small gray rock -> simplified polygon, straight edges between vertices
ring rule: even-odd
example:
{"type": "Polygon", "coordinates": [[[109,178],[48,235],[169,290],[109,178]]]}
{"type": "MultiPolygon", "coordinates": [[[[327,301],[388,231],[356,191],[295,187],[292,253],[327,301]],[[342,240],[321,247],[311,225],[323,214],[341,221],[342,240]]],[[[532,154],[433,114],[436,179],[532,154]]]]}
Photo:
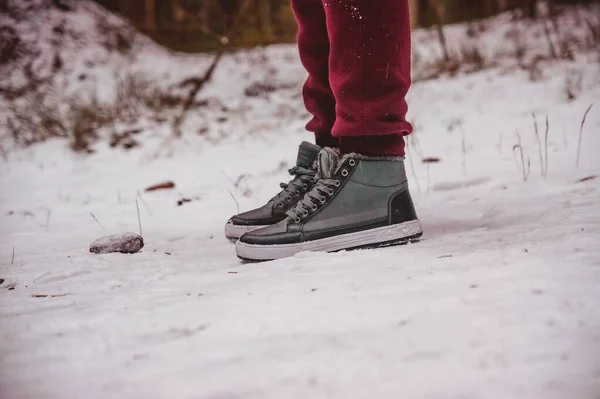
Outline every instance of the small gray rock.
{"type": "Polygon", "coordinates": [[[137,252],[143,248],[144,244],[143,238],[139,235],[134,233],[126,233],[122,234],[112,235],[100,238],[93,242],[90,246],[90,252],[99,254],[112,253],[123,253],[132,254],[137,252]]]}

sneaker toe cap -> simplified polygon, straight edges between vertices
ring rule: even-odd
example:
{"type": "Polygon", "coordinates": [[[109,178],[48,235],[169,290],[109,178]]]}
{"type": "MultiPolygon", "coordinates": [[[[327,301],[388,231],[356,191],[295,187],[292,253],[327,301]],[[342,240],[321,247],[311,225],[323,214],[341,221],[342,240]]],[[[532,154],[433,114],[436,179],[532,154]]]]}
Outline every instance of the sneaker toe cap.
{"type": "Polygon", "coordinates": [[[239,214],[232,217],[231,218],[228,223],[245,226],[246,225],[266,225],[273,224],[279,222],[283,217],[274,215],[272,210],[273,206],[272,202],[262,206],[262,207],[245,212],[239,214]]]}
{"type": "Polygon", "coordinates": [[[241,242],[253,245],[277,245],[301,242],[301,232],[298,231],[294,232],[288,232],[288,220],[286,219],[279,223],[244,234],[240,239],[241,242]]]}

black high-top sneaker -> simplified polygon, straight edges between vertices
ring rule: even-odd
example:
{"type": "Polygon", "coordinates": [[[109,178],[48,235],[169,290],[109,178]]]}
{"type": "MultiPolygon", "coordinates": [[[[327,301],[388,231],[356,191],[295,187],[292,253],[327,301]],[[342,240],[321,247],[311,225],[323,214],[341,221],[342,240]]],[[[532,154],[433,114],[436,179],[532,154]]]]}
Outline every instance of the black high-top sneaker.
{"type": "Polygon", "coordinates": [[[294,177],[290,182],[281,184],[282,191],[270,200],[263,206],[259,208],[233,216],[227,223],[225,227],[225,234],[227,238],[233,240],[237,239],[245,233],[277,223],[286,218],[286,212],[294,206],[313,187],[317,168],[317,157],[321,148],[318,146],[308,142],[303,142],[299,147],[296,165],[288,172],[294,177]]]}
{"type": "Polygon", "coordinates": [[[293,208],[286,212],[287,217],[276,224],[243,235],[236,243],[237,254],[241,259],[255,261],[270,260],[292,256],[303,251],[317,251],[332,252],[349,249],[372,248],[402,244],[419,238],[422,234],[422,226],[417,217],[409,191],[403,157],[368,157],[355,154],[347,154],[341,157],[336,150],[326,148],[320,151],[316,184],[293,208]]]}

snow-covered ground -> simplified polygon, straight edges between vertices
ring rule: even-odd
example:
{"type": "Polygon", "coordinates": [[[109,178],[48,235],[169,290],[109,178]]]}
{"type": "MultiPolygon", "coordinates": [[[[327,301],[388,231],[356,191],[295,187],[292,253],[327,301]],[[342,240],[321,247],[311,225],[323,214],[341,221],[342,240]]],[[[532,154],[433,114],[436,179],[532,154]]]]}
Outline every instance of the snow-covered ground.
{"type": "Polygon", "coordinates": [[[224,222],[238,210],[257,206],[274,194],[293,161],[300,141],[311,138],[302,130],[307,118],[297,91],[304,77],[293,46],[274,46],[261,53],[289,87],[260,98],[243,99],[243,82],[254,80],[252,59],[254,52],[228,57],[204,95],[219,96],[228,107],[225,121],[206,120],[209,131],[200,137],[191,125],[204,126],[203,114],[191,115],[182,139],[165,142],[166,131],[154,126],[144,133],[144,146],[127,152],[111,149],[101,141],[92,155],[76,155],[60,140],[13,152],[0,165],[0,394],[2,398],[413,398],[545,398],[596,399],[600,393],[600,69],[596,53],[580,54],[575,62],[557,61],[544,67],[541,78],[531,81],[527,70],[498,67],[478,73],[417,83],[409,94],[410,120],[416,124],[407,159],[412,193],[426,232],[422,242],[401,247],[330,254],[302,254],[287,260],[245,265],[235,257],[234,246],[223,237],[224,222]],[[90,242],[103,235],[138,230],[137,197],[146,247],[137,255],[95,255],[88,252],[90,242]],[[546,115],[549,120],[547,177],[543,179],[531,112],[536,114],[543,149],[546,115]],[[574,68],[583,74],[581,92],[572,102],[565,99],[565,75],[574,68]],[[586,118],[578,167],[576,163],[580,123],[590,103],[597,102],[586,118]],[[165,180],[175,181],[175,189],[146,193],[143,188],[165,180]],[[526,182],[520,167],[519,138],[530,170],[526,182]],[[426,167],[422,157],[439,157],[442,162],[426,167]]]}

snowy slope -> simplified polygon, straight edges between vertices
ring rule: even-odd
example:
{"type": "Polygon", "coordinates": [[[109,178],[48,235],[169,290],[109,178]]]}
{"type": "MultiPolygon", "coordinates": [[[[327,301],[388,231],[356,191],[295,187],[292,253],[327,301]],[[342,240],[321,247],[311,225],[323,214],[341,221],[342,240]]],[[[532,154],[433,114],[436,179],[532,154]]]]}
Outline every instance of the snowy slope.
{"type": "MultiPolygon", "coordinates": [[[[415,84],[409,96],[410,116],[416,127],[407,158],[413,196],[426,233],[422,242],[402,247],[332,254],[302,254],[290,259],[251,265],[238,262],[233,246],[223,236],[223,223],[238,209],[254,207],[272,196],[294,158],[307,118],[297,91],[304,77],[293,46],[276,46],[228,57],[204,96],[215,96],[230,109],[220,115],[202,110],[190,117],[182,140],[163,142],[169,127],[147,123],[144,146],[127,152],[112,150],[100,141],[93,156],[75,155],[59,140],[11,153],[0,165],[0,323],[0,393],[2,398],[396,398],[596,398],[600,390],[600,173],[600,67],[595,53],[580,54],[574,62],[560,61],[544,66],[542,78],[531,82],[528,71],[503,67],[415,84]],[[137,255],[91,255],[88,244],[101,235],[138,230],[135,198],[139,203],[146,247],[137,255]],[[243,98],[244,85],[263,76],[265,62],[278,68],[276,73],[289,87],[260,98],[243,98]],[[547,179],[542,177],[531,112],[536,114],[543,142],[546,115],[549,119],[547,179]],[[571,101],[564,98],[565,75],[572,67],[583,73],[581,94],[571,101]],[[520,173],[517,131],[530,166],[527,182],[520,173]],[[145,193],[143,188],[166,179],[176,182],[175,190],[145,193]],[[596,102],[585,122],[579,165],[575,166],[581,119],[591,102],[596,102]],[[427,168],[421,157],[441,157],[441,163],[427,168]],[[201,137],[194,132],[203,125],[210,130],[201,137]],[[178,206],[183,197],[193,201],[178,206]]],[[[174,66],[176,57],[162,60],[174,66]]]]}

